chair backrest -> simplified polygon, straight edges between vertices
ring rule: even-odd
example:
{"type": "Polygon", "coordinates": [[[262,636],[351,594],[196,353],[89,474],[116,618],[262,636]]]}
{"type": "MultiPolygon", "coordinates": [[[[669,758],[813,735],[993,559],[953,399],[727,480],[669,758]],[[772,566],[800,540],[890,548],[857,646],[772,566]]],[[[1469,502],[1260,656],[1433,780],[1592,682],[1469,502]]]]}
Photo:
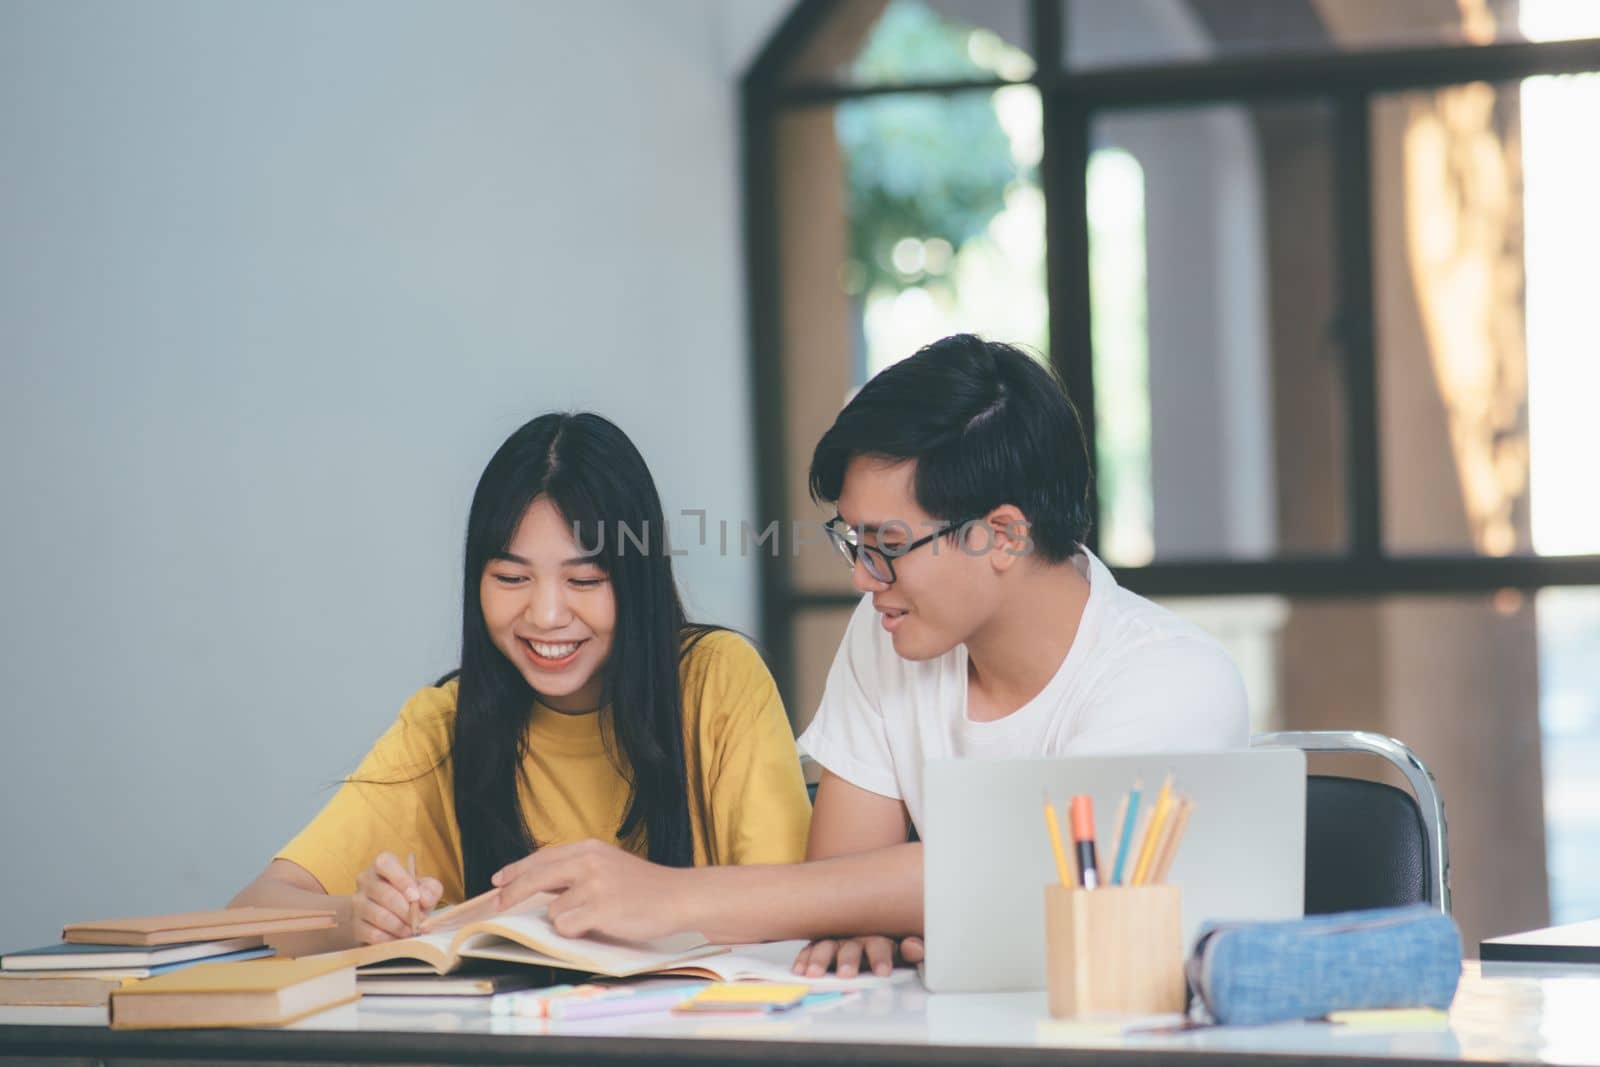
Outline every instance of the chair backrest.
{"type": "Polygon", "coordinates": [[[1347,777],[1310,775],[1307,780],[1305,906],[1308,915],[1393,906],[1419,902],[1435,904],[1427,874],[1427,838],[1417,803],[1408,793],[1386,784],[1347,777]]]}
{"type": "Polygon", "coordinates": [[[1307,777],[1305,913],[1320,914],[1421,902],[1450,912],[1449,866],[1444,808],[1432,775],[1409,748],[1392,738],[1354,730],[1266,733],[1251,739],[1256,747],[1296,747],[1308,752],[1363,753],[1386,759],[1402,773],[1415,795],[1385,784],[1361,779],[1316,774],[1307,777]]]}

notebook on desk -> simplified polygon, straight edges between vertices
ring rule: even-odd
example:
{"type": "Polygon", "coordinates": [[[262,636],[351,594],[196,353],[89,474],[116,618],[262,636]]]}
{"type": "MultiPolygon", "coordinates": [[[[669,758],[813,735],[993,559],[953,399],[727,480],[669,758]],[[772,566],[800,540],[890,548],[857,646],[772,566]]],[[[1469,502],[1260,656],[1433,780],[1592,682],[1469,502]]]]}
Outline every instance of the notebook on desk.
{"type": "Polygon", "coordinates": [[[1186,947],[1202,921],[1299,918],[1304,902],[1306,756],[1293,748],[1225,752],[997,760],[960,759],[931,761],[925,769],[924,870],[926,957],[923,980],[933,992],[990,992],[1044,989],[1044,886],[1057,881],[1040,800],[1046,789],[1060,802],[1077,793],[1093,796],[1098,840],[1109,843],[1120,797],[1137,778],[1150,785],[1174,774],[1178,788],[1193,801],[1194,811],[1167,881],[1182,889],[1182,922],[1186,947]]]}
{"type": "Polygon", "coordinates": [[[330,910],[287,909],[258,907],[240,907],[205,911],[73,923],[64,927],[62,941],[73,943],[119,946],[156,946],[327,929],[335,926],[335,914],[330,910]]]}
{"type": "Polygon", "coordinates": [[[354,968],[337,960],[306,958],[297,960],[265,959],[239,963],[206,963],[115,990],[110,994],[110,1023],[113,1029],[151,1029],[279,1026],[358,998],[354,968]]]}
{"type": "Polygon", "coordinates": [[[1583,964],[1600,964],[1600,920],[1590,920],[1487,939],[1480,943],[1480,959],[1485,962],[1583,964]]]}
{"type": "Polygon", "coordinates": [[[261,937],[245,937],[217,941],[181,943],[163,946],[108,946],[69,942],[7,953],[0,957],[0,972],[10,972],[132,968],[137,969],[155,968],[177,963],[220,956],[263,947],[261,937]]]}

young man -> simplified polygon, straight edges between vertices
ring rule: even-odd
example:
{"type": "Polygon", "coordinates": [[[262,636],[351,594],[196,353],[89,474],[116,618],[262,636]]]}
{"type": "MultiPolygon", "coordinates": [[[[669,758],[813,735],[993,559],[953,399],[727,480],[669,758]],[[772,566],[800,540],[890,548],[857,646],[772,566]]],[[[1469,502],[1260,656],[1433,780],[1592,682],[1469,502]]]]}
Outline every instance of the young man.
{"type": "Polygon", "coordinates": [[[1058,383],[1037,361],[1009,346],[959,334],[934,343],[870,380],[839,416],[815,449],[809,481],[815,498],[837,504],[829,529],[863,594],[829,674],[822,703],[799,744],[823,766],[805,863],[791,866],[674,870],[656,867],[599,842],[541,850],[496,875],[508,903],[545,890],[561,892],[550,911],[564,933],[646,937],[689,928],[721,941],[816,938],[795,964],[802,973],[888,971],[897,952],[910,963],[922,958],[922,846],[906,841],[923,816],[923,764],[940,756],[993,758],[1234,748],[1247,744],[1248,714],[1240,673],[1219,645],[1199,629],[1124,589],[1086,548],[1090,464],[1080,422],[1058,383]]]}

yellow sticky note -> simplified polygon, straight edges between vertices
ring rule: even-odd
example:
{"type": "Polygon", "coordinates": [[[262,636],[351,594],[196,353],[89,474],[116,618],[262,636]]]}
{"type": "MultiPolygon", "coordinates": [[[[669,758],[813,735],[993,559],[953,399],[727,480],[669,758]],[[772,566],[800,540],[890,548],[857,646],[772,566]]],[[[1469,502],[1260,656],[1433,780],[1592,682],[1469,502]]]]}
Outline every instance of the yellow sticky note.
{"type": "Polygon", "coordinates": [[[732,1005],[783,1005],[790,1004],[806,996],[810,991],[810,985],[797,983],[714,983],[700,990],[690,999],[689,1003],[713,1002],[732,1005]]]}

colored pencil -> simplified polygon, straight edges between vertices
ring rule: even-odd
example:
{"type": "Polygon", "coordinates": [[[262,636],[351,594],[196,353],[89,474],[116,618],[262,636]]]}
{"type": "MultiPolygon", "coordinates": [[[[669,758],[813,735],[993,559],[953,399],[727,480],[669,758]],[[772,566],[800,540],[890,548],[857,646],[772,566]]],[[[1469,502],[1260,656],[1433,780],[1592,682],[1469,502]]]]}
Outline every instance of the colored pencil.
{"type": "Polygon", "coordinates": [[[1059,823],[1055,809],[1046,790],[1044,797],[1044,809],[1047,828],[1060,883],[1066,888],[1075,885],[1076,877],[1069,867],[1060,831],[1059,823]]]}

